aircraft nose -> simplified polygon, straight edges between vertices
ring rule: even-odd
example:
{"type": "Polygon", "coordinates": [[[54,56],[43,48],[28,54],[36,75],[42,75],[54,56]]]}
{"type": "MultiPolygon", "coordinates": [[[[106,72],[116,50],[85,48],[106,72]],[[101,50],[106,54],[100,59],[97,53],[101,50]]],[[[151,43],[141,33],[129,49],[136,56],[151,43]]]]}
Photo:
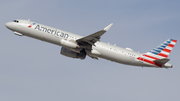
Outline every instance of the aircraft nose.
{"type": "Polygon", "coordinates": [[[7,28],[13,31],[15,30],[17,26],[16,27],[16,23],[12,22],[7,22],[5,25],[7,28]]]}
{"type": "Polygon", "coordinates": [[[12,27],[11,22],[9,22],[4,25],[9,29],[10,29],[11,25],[12,27]]]}

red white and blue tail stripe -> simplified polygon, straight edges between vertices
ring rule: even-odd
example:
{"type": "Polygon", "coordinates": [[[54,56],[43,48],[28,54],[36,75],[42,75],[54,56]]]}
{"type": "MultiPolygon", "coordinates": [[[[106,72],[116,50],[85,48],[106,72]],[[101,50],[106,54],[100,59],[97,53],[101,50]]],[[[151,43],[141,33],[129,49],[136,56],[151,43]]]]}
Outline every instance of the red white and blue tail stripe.
{"type": "Polygon", "coordinates": [[[150,58],[154,60],[162,59],[163,58],[167,58],[173,48],[177,41],[178,40],[171,39],[169,39],[163,43],[159,46],[144,54],[144,56],[150,58]]]}
{"type": "Polygon", "coordinates": [[[137,59],[145,62],[151,64],[156,65],[160,67],[162,67],[162,65],[163,65],[170,60],[168,59],[167,58],[173,48],[177,41],[178,40],[171,39],[169,39],[163,43],[159,46],[146,53],[141,56],[143,57],[138,57],[137,59]]]}

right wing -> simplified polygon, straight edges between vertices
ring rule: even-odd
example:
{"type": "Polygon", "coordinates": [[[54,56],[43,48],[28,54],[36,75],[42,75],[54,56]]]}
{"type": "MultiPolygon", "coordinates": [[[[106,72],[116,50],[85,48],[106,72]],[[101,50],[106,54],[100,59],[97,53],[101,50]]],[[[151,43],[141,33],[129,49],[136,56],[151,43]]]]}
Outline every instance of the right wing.
{"type": "Polygon", "coordinates": [[[94,45],[95,42],[99,41],[102,35],[107,31],[108,31],[108,29],[113,25],[111,22],[111,24],[104,28],[104,29],[90,35],[79,39],[75,41],[83,45],[83,44],[87,45],[86,44],[94,45]]]}

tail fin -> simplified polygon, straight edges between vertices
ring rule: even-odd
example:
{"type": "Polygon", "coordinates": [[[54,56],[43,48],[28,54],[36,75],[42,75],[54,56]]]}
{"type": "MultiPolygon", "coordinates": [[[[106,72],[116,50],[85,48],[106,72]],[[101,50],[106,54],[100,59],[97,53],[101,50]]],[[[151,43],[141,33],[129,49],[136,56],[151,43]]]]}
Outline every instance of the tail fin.
{"type": "Polygon", "coordinates": [[[157,60],[165,58],[167,58],[173,48],[177,41],[178,40],[171,39],[169,39],[163,43],[159,46],[144,54],[142,55],[145,56],[147,58],[149,58],[151,60],[157,60]]]}

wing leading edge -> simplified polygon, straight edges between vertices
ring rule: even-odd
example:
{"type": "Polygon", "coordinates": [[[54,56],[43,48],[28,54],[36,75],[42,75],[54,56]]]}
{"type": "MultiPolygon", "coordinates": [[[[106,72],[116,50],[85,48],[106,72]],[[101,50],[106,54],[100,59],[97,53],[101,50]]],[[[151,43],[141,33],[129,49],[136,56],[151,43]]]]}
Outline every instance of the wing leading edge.
{"type": "Polygon", "coordinates": [[[84,43],[87,43],[91,45],[94,45],[95,42],[99,41],[101,37],[105,32],[109,30],[109,29],[113,24],[112,22],[111,24],[104,28],[104,29],[94,33],[85,37],[81,38],[75,41],[82,44],[84,43]]]}

